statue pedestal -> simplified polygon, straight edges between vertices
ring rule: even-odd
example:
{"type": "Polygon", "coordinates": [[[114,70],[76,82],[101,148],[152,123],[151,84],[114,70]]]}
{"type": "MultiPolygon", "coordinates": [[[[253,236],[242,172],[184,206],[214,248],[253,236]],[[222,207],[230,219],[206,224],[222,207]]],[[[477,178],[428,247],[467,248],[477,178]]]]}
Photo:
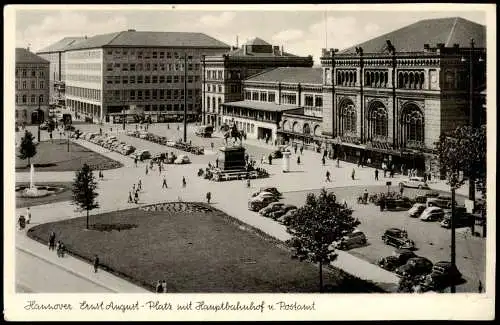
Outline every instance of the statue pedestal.
{"type": "Polygon", "coordinates": [[[287,151],[285,151],[284,153],[283,151],[282,164],[283,162],[282,171],[285,172],[289,172],[290,170],[290,159],[291,153],[287,151]]]}
{"type": "Polygon", "coordinates": [[[241,171],[246,169],[245,154],[245,148],[241,146],[227,146],[219,148],[218,161],[218,167],[223,171],[241,171]]]}

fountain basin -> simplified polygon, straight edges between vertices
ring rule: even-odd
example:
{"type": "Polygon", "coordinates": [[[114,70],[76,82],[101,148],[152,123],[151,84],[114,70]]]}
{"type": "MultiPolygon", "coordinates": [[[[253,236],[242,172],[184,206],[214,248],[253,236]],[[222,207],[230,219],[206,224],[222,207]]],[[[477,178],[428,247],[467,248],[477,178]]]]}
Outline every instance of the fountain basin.
{"type": "Polygon", "coordinates": [[[64,191],[64,187],[59,186],[43,185],[39,185],[32,187],[28,185],[19,185],[15,187],[16,197],[29,198],[35,198],[44,197],[56,194],[64,191]]]}

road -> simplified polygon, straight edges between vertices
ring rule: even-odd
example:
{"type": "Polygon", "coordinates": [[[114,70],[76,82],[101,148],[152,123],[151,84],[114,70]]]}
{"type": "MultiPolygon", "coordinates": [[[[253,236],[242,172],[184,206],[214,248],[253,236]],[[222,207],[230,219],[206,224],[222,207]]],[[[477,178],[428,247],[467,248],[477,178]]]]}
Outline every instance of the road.
{"type": "Polygon", "coordinates": [[[20,249],[16,249],[16,284],[17,292],[32,293],[73,293],[77,292],[82,293],[113,293],[114,291],[90,281],[86,278],[78,275],[67,270],[56,264],[49,262],[44,259],[20,249]],[[31,271],[36,269],[36,272],[31,271]]]}

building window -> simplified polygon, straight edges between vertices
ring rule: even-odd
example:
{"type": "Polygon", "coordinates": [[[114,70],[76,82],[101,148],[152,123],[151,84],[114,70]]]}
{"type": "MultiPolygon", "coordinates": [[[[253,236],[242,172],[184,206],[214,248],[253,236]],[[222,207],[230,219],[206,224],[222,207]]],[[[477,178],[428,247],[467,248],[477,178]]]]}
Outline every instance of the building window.
{"type": "Polygon", "coordinates": [[[27,100],[27,96],[25,95],[23,95],[22,98],[22,103],[25,104],[27,100]]]}
{"type": "Polygon", "coordinates": [[[268,102],[275,102],[275,93],[273,92],[271,93],[269,93],[268,96],[268,102]]]}
{"type": "Polygon", "coordinates": [[[282,96],[282,100],[283,104],[287,104],[294,105],[296,104],[296,95],[292,93],[283,93],[282,96]]]}
{"type": "Polygon", "coordinates": [[[152,58],[155,59],[157,58],[157,53],[158,52],[154,51],[152,53],[152,58]]]}
{"type": "Polygon", "coordinates": [[[42,89],[44,88],[44,81],[40,81],[39,84],[39,88],[42,89]]]}
{"type": "Polygon", "coordinates": [[[410,104],[404,109],[402,117],[403,131],[403,139],[405,139],[406,144],[411,146],[411,144],[422,144],[424,141],[424,119],[423,115],[420,110],[416,105],[410,104]]]}
{"type": "Polygon", "coordinates": [[[143,76],[137,76],[137,82],[138,84],[142,84],[143,82],[143,76]]]}
{"type": "Polygon", "coordinates": [[[160,98],[161,100],[165,99],[165,91],[166,90],[162,89],[160,91],[160,98]]]}
{"type": "Polygon", "coordinates": [[[304,101],[305,106],[309,107],[313,107],[313,105],[314,99],[312,95],[306,95],[304,101]]]}
{"type": "Polygon", "coordinates": [[[135,76],[130,76],[129,80],[131,84],[135,84],[135,76]]]}
{"type": "Polygon", "coordinates": [[[107,71],[113,71],[113,64],[111,63],[109,63],[105,66],[107,66],[107,71]]]}
{"type": "Polygon", "coordinates": [[[128,71],[129,67],[129,64],[128,63],[124,63],[122,67],[122,71],[128,71]]]}
{"type": "Polygon", "coordinates": [[[153,71],[157,71],[158,69],[158,64],[154,63],[153,66],[153,71]]]}
{"type": "Polygon", "coordinates": [[[166,76],[163,75],[159,76],[159,83],[165,83],[165,77],[166,76]]]}
{"type": "Polygon", "coordinates": [[[106,83],[108,84],[112,84],[113,81],[113,77],[111,76],[107,76],[106,79],[106,83]]]}
{"type": "Polygon", "coordinates": [[[143,98],[143,92],[142,90],[138,90],[137,93],[137,98],[138,100],[142,100],[143,98]]]}
{"type": "Polygon", "coordinates": [[[153,89],[152,92],[152,99],[155,100],[157,99],[158,95],[157,89],[153,89]]]}
{"type": "Polygon", "coordinates": [[[172,98],[172,91],[171,89],[167,89],[166,92],[167,100],[173,99],[172,98]]]}
{"type": "Polygon", "coordinates": [[[26,89],[27,87],[27,82],[25,81],[22,82],[23,89],[26,89]]]}
{"type": "Polygon", "coordinates": [[[121,80],[120,76],[115,76],[114,79],[114,84],[120,84],[120,78],[121,80]]]}
{"type": "MultiPolygon", "coordinates": [[[[15,98],[15,102],[17,105],[18,101],[18,96],[16,93],[15,98]]],[[[16,112],[17,114],[17,111],[16,112]]]]}
{"type": "Polygon", "coordinates": [[[222,71],[218,71],[218,76],[217,76],[220,81],[221,79],[222,81],[223,77],[222,71]]]}
{"type": "Polygon", "coordinates": [[[189,75],[188,78],[188,83],[193,83],[193,76],[189,75]]]}
{"type": "Polygon", "coordinates": [[[142,63],[138,63],[137,66],[137,71],[143,71],[143,64],[142,63]]]}
{"type": "Polygon", "coordinates": [[[152,76],[152,83],[158,83],[158,76],[152,76]]]}
{"type": "Polygon", "coordinates": [[[136,64],[132,63],[130,65],[130,71],[136,71],[136,64]]]}
{"type": "Polygon", "coordinates": [[[167,59],[171,59],[172,57],[171,53],[169,52],[167,52],[166,55],[167,59]]]}
{"type": "Polygon", "coordinates": [[[164,59],[165,55],[165,52],[161,51],[159,53],[159,57],[160,59],[164,59]]]}
{"type": "Polygon", "coordinates": [[[210,105],[211,101],[209,100],[211,100],[210,96],[207,96],[206,103],[207,109],[209,110],[210,109],[210,105]]]}
{"type": "Polygon", "coordinates": [[[260,101],[268,102],[267,101],[267,92],[261,92],[260,95],[260,101]]]}
{"type": "Polygon", "coordinates": [[[130,98],[131,100],[135,100],[135,90],[130,90],[130,98]]]}
{"type": "Polygon", "coordinates": [[[128,77],[124,76],[122,78],[122,83],[124,84],[128,84],[128,77]]]}
{"type": "Polygon", "coordinates": [[[172,83],[172,76],[168,75],[167,77],[166,75],[166,82],[168,83],[172,83]]]}
{"type": "Polygon", "coordinates": [[[149,84],[150,82],[150,76],[145,76],[144,79],[144,83],[149,84]]]}
{"type": "Polygon", "coordinates": [[[347,132],[356,133],[356,110],[353,104],[349,103],[349,104],[345,105],[342,110],[342,124],[343,132],[347,132]]]}
{"type": "Polygon", "coordinates": [[[36,88],[36,84],[34,80],[32,81],[31,82],[31,89],[35,89],[36,88]]]}
{"type": "Polygon", "coordinates": [[[174,77],[173,75],[173,83],[179,83],[179,76],[175,75],[174,77]]]}
{"type": "Polygon", "coordinates": [[[19,69],[16,69],[15,72],[15,76],[18,77],[19,77],[19,69]]]}
{"type": "Polygon", "coordinates": [[[369,128],[368,133],[370,138],[377,137],[381,137],[385,138],[388,134],[388,116],[386,108],[381,103],[377,102],[372,105],[370,109],[369,120],[369,128]]]}
{"type": "Polygon", "coordinates": [[[222,93],[222,86],[220,85],[218,85],[218,92],[221,93],[222,93]]]}
{"type": "Polygon", "coordinates": [[[34,104],[36,103],[36,96],[35,95],[31,95],[31,103],[34,104]]]}
{"type": "Polygon", "coordinates": [[[36,77],[36,72],[37,71],[33,70],[31,72],[31,77],[36,77]]]}
{"type": "Polygon", "coordinates": [[[259,93],[255,91],[253,92],[252,93],[252,100],[254,101],[258,101],[259,99],[259,93]]]}
{"type": "Polygon", "coordinates": [[[22,71],[22,77],[27,77],[27,71],[28,70],[24,69],[22,71]]]}
{"type": "Polygon", "coordinates": [[[316,96],[315,99],[315,107],[321,107],[323,106],[322,97],[320,96],[316,96]]]}
{"type": "Polygon", "coordinates": [[[40,103],[44,103],[44,96],[42,95],[40,95],[39,98],[40,103]]]}

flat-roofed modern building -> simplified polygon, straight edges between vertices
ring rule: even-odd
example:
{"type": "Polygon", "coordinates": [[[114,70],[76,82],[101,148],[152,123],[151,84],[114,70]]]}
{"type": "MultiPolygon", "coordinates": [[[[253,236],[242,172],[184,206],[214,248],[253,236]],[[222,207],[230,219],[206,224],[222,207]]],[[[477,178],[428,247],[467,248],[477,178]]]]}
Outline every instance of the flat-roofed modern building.
{"type": "Polygon", "coordinates": [[[216,126],[221,126],[222,122],[222,104],[226,102],[243,101],[242,81],[249,77],[266,70],[278,67],[312,67],[313,63],[312,56],[301,57],[288,53],[283,50],[283,46],[274,46],[259,38],[254,38],[243,44],[241,48],[235,47],[228,52],[221,55],[205,57],[203,64],[204,71],[203,90],[203,115],[204,123],[216,126]]]}
{"type": "Polygon", "coordinates": [[[49,103],[61,107],[65,107],[65,63],[65,49],[76,42],[84,39],[84,37],[65,37],[59,41],[36,52],[37,55],[49,61],[50,62],[49,85],[50,99],[49,103]]]}
{"type": "Polygon", "coordinates": [[[433,153],[434,144],[442,133],[448,132],[460,125],[468,124],[471,116],[474,125],[485,122],[480,93],[486,88],[486,28],[482,25],[458,17],[423,20],[339,52],[324,49],[322,57],[324,98],[323,117],[323,135],[330,150],[352,161],[369,158],[374,165],[379,166],[382,161],[391,162],[398,170],[403,163],[408,168],[416,168],[422,171],[433,171],[434,175],[439,175],[439,168],[433,153]]]}
{"type": "Polygon", "coordinates": [[[189,118],[198,118],[201,108],[202,70],[201,61],[202,55],[215,55],[225,53],[231,48],[227,45],[202,33],[135,31],[131,30],[89,37],[65,47],[65,68],[66,106],[75,114],[94,122],[120,122],[125,114],[129,118],[139,114],[151,117],[152,121],[161,121],[183,116],[184,108],[184,96],[187,96],[187,107],[189,118]],[[184,81],[186,74],[186,86],[184,81]]]}
{"type": "Polygon", "coordinates": [[[280,67],[257,74],[243,81],[244,100],[224,103],[222,120],[224,124],[230,125],[235,124],[241,130],[245,131],[249,138],[265,141],[293,144],[299,142],[306,145],[312,145],[314,137],[321,137],[322,131],[322,112],[323,108],[322,73],[322,68],[286,67],[280,67]]]}
{"type": "Polygon", "coordinates": [[[48,115],[49,101],[49,62],[26,49],[22,48],[16,48],[15,85],[15,118],[16,124],[36,124],[45,120],[48,115]]]}

